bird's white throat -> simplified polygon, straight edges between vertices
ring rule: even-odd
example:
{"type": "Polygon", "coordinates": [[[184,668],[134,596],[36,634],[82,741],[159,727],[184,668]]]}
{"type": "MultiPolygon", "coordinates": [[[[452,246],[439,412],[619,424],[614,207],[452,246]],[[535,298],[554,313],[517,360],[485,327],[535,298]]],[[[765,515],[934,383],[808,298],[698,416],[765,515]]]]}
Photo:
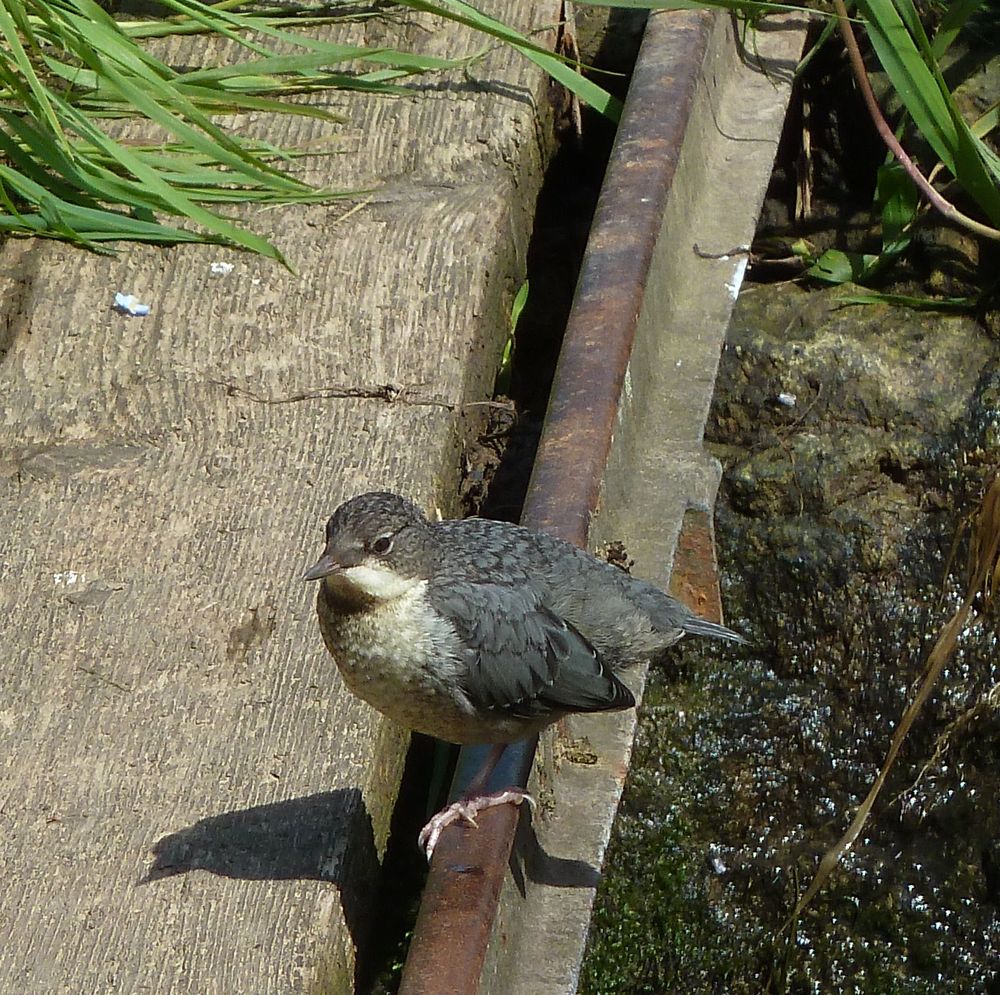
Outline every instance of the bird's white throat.
{"type": "Polygon", "coordinates": [[[391,601],[404,595],[420,585],[426,585],[426,581],[416,578],[406,578],[388,568],[375,564],[363,563],[356,566],[349,567],[329,576],[326,581],[335,591],[339,588],[347,593],[356,594],[381,602],[391,601]]]}

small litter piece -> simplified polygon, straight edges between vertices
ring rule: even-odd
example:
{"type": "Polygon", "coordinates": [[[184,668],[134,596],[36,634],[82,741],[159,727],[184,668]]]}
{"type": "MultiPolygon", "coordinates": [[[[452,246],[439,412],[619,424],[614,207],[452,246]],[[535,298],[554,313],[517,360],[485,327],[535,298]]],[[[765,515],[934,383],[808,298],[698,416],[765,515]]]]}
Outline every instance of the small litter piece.
{"type": "Polygon", "coordinates": [[[797,402],[797,396],[793,393],[782,392],[782,393],[777,394],[776,399],[780,405],[788,407],[794,407],[797,402]]]}
{"type": "Polygon", "coordinates": [[[132,316],[145,316],[149,314],[151,309],[150,305],[141,303],[137,299],[134,295],[117,292],[115,295],[115,301],[114,308],[120,312],[132,316]]]}
{"type": "Polygon", "coordinates": [[[212,274],[225,276],[231,273],[235,269],[235,264],[228,262],[214,262],[210,264],[210,270],[212,274]]]}

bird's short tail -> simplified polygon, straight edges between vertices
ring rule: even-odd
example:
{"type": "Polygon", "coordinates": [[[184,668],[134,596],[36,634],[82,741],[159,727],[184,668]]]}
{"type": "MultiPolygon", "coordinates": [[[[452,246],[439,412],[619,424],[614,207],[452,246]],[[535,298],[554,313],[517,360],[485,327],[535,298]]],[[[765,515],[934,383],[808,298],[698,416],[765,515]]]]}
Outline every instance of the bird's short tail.
{"type": "Polygon", "coordinates": [[[687,634],[723,639],[740,643],[747,642],[743,636],[725,626],[691,614],[682,624],[683,631],[687,634]]]}

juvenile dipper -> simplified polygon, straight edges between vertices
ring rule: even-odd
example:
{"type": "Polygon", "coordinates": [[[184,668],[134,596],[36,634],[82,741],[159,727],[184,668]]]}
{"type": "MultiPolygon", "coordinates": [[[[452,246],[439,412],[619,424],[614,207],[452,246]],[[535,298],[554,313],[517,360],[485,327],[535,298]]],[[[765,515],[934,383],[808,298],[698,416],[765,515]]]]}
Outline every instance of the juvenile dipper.
{"type": "MultiPolygon", "coordinates": [[[[407,728],[458,744],[496,744],[493,765],[505,745],[533,734],[568,713],[625,709],[636,703],[632,694],[615,673],[641,660],[655,658],[687,634],[743,641],[736,632],[698,617],[675,598],[562,540],[509,523],[474,518],[431,522],[417,505],[393,493],[372,491],[342,503],[326,524],[326,550],[303,579],[321,580],[316,605],[323,639],[351,692],[407,728]]],[[[494,795],[476,796],[491,771],[481,773],[467,797],[431,820],[420,836],[429,856],[443,827],[460,818],[474,824],[476,813],[486,807],[528,797],[518,787],[494,795]]]]}

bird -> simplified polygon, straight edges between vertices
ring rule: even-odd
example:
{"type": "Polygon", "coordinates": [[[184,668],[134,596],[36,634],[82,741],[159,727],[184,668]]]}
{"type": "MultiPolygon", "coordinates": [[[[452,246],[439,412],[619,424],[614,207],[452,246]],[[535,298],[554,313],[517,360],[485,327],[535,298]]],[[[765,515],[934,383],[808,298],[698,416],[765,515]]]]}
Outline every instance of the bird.
{"type": "Polygon", "coordinates": [[[415,502],[389,491],[373,491],[345,500],[327,521],[323,554],[302,579],[320,582],[316,602],[320,634],[349,691],[400,725],[454,744],[493,744],[490,756],[462,799],[432,818],[419,836],[429,860],[443,828],[459,820],[475,825],[477,813],[493,805],[532,800],[518,785],[492,794],[480,793],[507,744],[532,736],[567,714],[612,711],[634,707],[636,698],[617,674],[642,660],[654,660],[687,634],[743,642],[734,630],[702,618],[658,588],[562,539],[512,523],[476,518],[431,520],[415,502]]]}

